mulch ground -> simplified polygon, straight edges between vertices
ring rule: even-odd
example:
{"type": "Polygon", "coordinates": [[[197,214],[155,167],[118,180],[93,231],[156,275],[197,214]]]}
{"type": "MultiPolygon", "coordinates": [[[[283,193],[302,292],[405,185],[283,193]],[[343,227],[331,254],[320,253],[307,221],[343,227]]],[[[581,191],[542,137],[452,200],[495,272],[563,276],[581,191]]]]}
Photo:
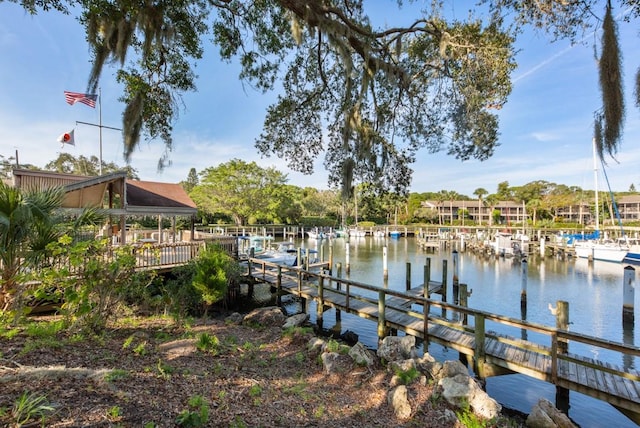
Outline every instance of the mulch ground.
{"type": "MultiPolygon", "coordinates": [[[[21,426],[72,427],[172,427],[176,426],[245,427],[463,427],[445,416],[447,410],[454,410],[438,394],[432,383],[409,385],[409,398],[414,410],[410,420],[398,420],[387,403],[387,393],[391,376],[383,366],[367,368],[354,366],[338,375],[325,373],[318,357],[307,350],[306,345],[311,336],[308,332],[285,336],[279,327],[251,327],[226,323],[222,318],[180,328],[169,319],[143,318],[112,326],[102,337],[89,338],[58,333],[56,337],[35,338],[24,333],[0,336],[0,426],[14,426],[20,410],[15,408],[21,394],[28,392],[33,397],[42,397],[52,410],[45,412],[45,420],[29,419],[21,426]]],[[[523,424],[515,419],[500,420],[497,425],[515,427],[523,424]]]]}

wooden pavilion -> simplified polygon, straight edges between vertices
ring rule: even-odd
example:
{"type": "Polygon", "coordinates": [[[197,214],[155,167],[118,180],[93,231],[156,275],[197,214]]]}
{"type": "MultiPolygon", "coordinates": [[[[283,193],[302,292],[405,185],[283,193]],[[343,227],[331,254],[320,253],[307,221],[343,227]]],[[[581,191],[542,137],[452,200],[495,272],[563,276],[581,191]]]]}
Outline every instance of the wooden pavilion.
{"type": "Polygon", "coordinates": [[[125,172],[116,172],[99,176],[87,176],[23,169],[13,169],[14,186],[24,189],[44,189],[54,187],[64,187],[65,193],[62,208],[72,211],[88,208],[103,208],[110,218],[117,217],[119,221],[104,228],[104,235],[113,238],[114,242],[127,242],[126,218],[133,216],[158,216],[159,229],[154,241],[159,242],[169,239],[176,240],[176,217],[190,217],[191,236],[193,236],[194,224],[197,207],[180,184],[135,180],[127,178],[125,172]],[[163,233],[161,225],[163,216],[172,219],[172,233],[163,233]]]}

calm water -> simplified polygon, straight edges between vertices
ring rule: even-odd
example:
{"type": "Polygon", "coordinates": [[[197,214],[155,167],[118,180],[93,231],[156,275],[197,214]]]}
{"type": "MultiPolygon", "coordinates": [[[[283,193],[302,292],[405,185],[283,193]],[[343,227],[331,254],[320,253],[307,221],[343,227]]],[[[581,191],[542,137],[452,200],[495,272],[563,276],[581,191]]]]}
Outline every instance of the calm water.
{"type": "MultiPolygon", "coordinates": [[[[632,328],[622,329],[622,299],[623,265],[597,261],[591,266],[583,259],[565,261],[549,258],[530,257],[525,269],[519,261],[511,259],[486,259],[469,252],[460,252],[458,266],[460,283],[466,283],[472,292],[468,299],[468,306],[522,320],[520,297],[524,280],[527,288],[526,320],[555,327],[555,317],[548,308],[560,300],[569,302],[569,318],[571,331],[636,345],[640,342],[639,332],[632,328]]],[[[383,247],[387,245],[388,275],[386,286],[392,289],[404,290],[406,285],[406,263],[410,261],[412,284],[417,285],[423,283],[423,267],[428,256],[431,260],[431,278],[439,281],[442,277],[442,259],[448,260],[448,296],[452,295],[451,287],[453,263],[449,250],[431,253],[416,248],[414,237],[389,240],[368,237],[351,239],[348,244],[342,237],[331,241],[304,240],[295,242],[297,246],[320,250],[321,245],[327,260],[330,244],[333,248],[334,264],[340,262],[343,266],[343,277],[368,284],[383,286],[383,247]],[[349,245],[350,273],[346,274],[346,245],[349,245]]],[[[507,375],[487,379],[487,392],[504,406],[528,413],[539,398],[543,397],[555,404],[555,386],[521,375],[507,375]]],[[[571,391],[569,415],[580,427],[636,427],[634,423],[607,403],[571,391]]],[[[351,330],[357,333],[364,344],[374,349],[377,345],[376,323],[343,312],[341,323],[336,324],[334,310],[324,314],[324,328],[342,331],[351,330]]],[[[574,352],[618,365],[638,369],[640,361],[596,348],[572,343],[569,348],[574,352]]],[[[439,360],[458,359],[458,352],[432,343],[428,351],[439,360]]],[[[486,329],[518,337],[523,333],[519,330],[487,322],[486,329]]],[[[527,339],[549,345],[548,336],[529,334],[527,339]]],[[[311,306],[308,311],[315,323],[315,307],[311,306]]],[[[635,307],[640,305],[640,293],[636,293],[635,307]]]]}

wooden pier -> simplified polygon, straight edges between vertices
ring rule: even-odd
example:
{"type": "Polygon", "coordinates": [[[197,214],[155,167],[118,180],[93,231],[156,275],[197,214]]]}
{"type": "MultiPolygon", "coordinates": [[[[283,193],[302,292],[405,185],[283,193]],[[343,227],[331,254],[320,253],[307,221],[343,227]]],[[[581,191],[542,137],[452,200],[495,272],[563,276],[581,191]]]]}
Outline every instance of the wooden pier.
{"type": "MultiPolygon", "coordinates": [[[[393,330],[401,331],[421,339],[427,344],[433,342],[454,349],[466,358],[480,378],[516,373],[523,374],[553,384],[558,388],[575,391],[608,402],[636,422],[640,424],[640,373],[630,368],[623,368],[568,351],[569,344],[579,343],[619,353],[621,357],[640,357],[640,348],[595,337],[482,311],[429,298],[430,293],[437,291],[437,283],[430,282],[425,296],[424,286],[413,288],[407,292],[378,287],[332,276],[322,271],[306,270],[281,266],[259,259],[249,259],[249,274],[254,280],[269,283],[279,295],[287,293],[316,302],[317,321],[321,326],[324,311],[331,308],[353,314],[377,323],[379,340],[393,330]],[[547,337],[548,343],[542,344],[494,333],[487,329],[488,322],[519,329],[526,338],[531,333],[547,337]],[[431,311],[438,307],[442,315],[436,315],[431,311]],[[464,322],[473,319],[473,325],[464,322]]],[[[466,289],[466,285],[460,284],[461,288],[466,289]]]]}

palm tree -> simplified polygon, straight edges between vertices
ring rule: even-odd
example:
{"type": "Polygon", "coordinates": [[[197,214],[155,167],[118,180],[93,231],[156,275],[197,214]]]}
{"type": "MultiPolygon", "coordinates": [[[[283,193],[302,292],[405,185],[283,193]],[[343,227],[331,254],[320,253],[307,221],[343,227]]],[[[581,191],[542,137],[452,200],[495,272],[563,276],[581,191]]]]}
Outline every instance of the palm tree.
{"type": "Polygon", "coordinates": [[[489,204],[490,208],[489,223],[489,227],[493,226],[493,221],[495,206],[499,201],[499,198],[497,194],[491,194],[487,196],[486,201],[489,204]]]}
{"type": "Polygon", "coordinates": [[[2,264],[0,288],[0,307],[3,311],[12,307],[14,302],[22,297],[18,288],[18,277],[22,267],[38,256],[45,245],[45,241],[50,241],[57,238],[52,227],[56,218],[53,212],[60,207],[62,203],[64,192],[62,188],[53,188],[44,190],[26,191],[12,187],[0,182],[0,260],[2,264]]]}
{"type": "Polygon", "coordinates": [[[478,217],[479,225],[482,225],[482,202],[483,196],[488,194],[487,190],[483,188],[478,188],[474,190],[473,194],[477,196],[478,198],[478,217]]]}

